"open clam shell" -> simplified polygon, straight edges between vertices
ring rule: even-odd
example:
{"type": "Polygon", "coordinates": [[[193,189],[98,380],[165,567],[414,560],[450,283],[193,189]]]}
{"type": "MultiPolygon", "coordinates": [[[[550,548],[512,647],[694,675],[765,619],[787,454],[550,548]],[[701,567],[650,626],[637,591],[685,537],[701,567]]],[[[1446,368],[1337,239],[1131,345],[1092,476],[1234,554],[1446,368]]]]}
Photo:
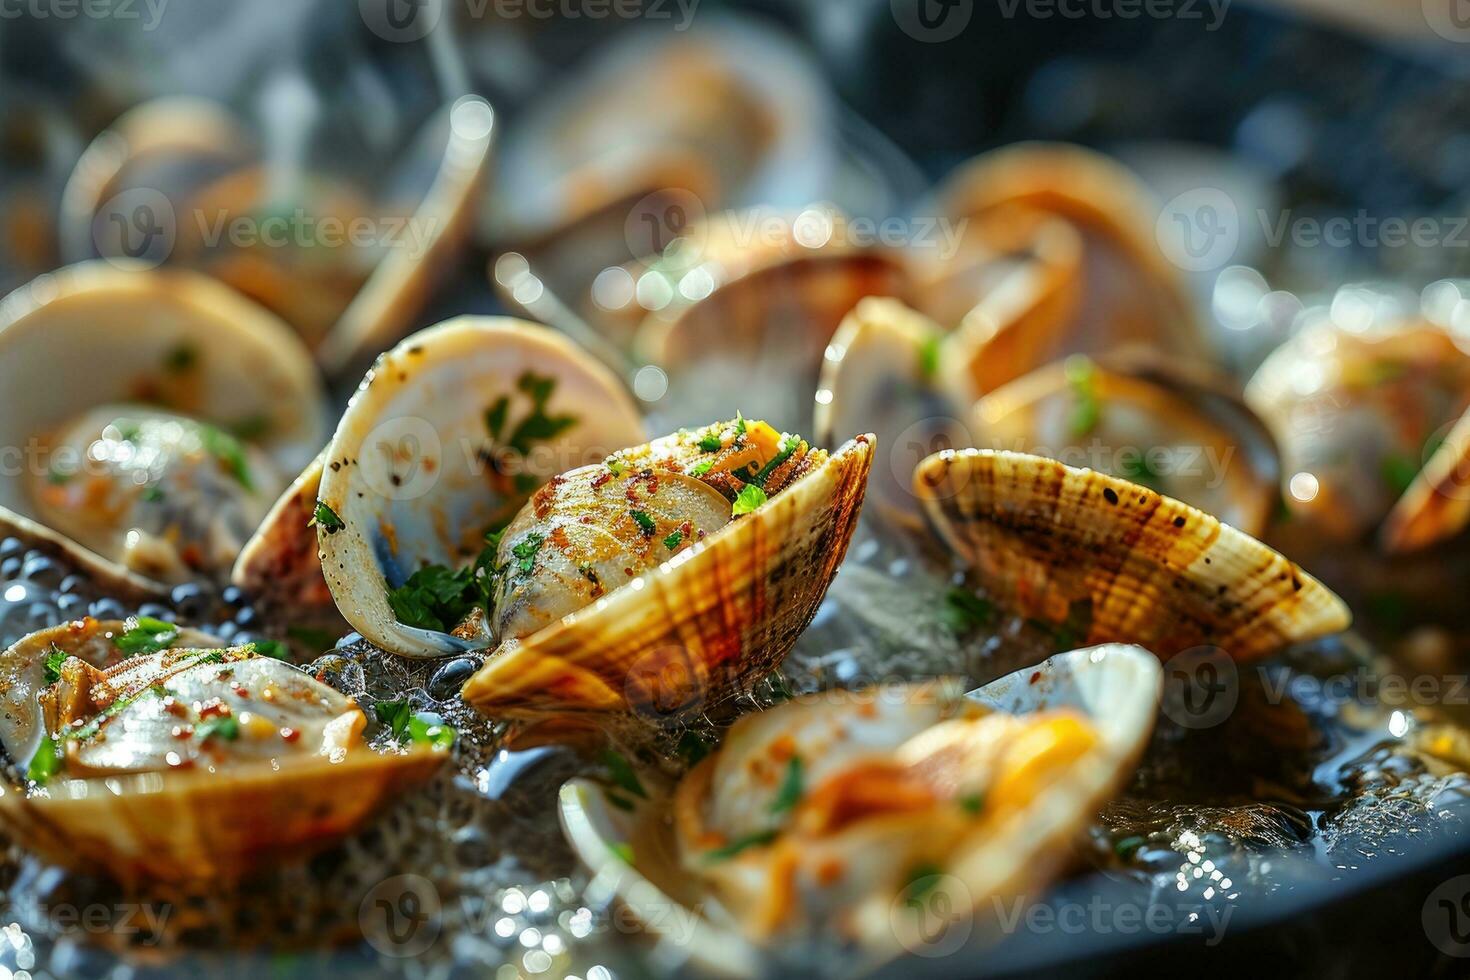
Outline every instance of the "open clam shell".
{"type": "Polygon", "coordinates": [[[1149,358],[1111,357],[1097,361],[1077,355],[1029,374],[987,394],[974,408],[972,428],[977,446],[1038,454],[1112,473],[1191,504],[1256,537],[1262,537],[1279,501],[1281,476],[1278,452],[1268,430],[1226,383],[1211,376],[1149,358]]]}
{"type": "Polygon", "coordinates": [[[335,612],[332,595],[322,573],[316,534],[311,528],[320,491],[320,484],[327,454],[324,449],[292,482],[271,507],[259,526],[242,548],[230,574],[231,583],[245,591],[257,603],[268,608],[287,610],[296,618],[331,619],[335,612]]]}
{"type": "Polygon", "coordinates": [[[506,642],[463,687],[464,699],[492,717],[537,716],[552,713],[597,712],[628,713],[660,722],[718,702],[778,665],[812,619],[847,549],[862,503],[874,448],[871,435],[854,438],[750,513],[703,537],[586,605],[517,640],[506,642]]]}
{"type": "Polygon", "coordinates": [[[1384,550],[1391,554],[1402,554],[1421,550],[1456,537],[1470,524],[1470,409],[1445,434],[1441,445],[1429,457],[1420,471],[1393,507],[1380,530],[1379,539],[1384,550]]]}
{"type": "Polygon", "coordinates": [[[14,840],[48,860],[87,874],[104,872],[126,883],[142,880],[226,884],[259,870],[263,862],[309,854],[358,829],[375,811],[405,789],[428,778],[444,761],[445,752],[421,746],[400,754],[376,752],[361,743],[365,716],[350,699],[288,664],[242,650],[216,650],[220,641],[192,630],[177,630],[163,651],[134,656],[118,648],[129,623],[84,620],[33,633],[0,655],[0,669],[8,682],[2,734],[10,758],[24,766],[47,734],[42,714],[73,712],[69,698],[84,698],[86,726],[61,725],[66,764],[48,777],[24,787],[0,786],[0,824],[14,840]],[[155,693],[160,684],[182,702],[206,705],[187,731],[188,745],[176,735],[182,722],[155,693]],[[211,749],[205,712],[234,721],[211,749]],[[43,707],[38,694],[46,670],[58,671],[55,700],[43,707]],[[99,709],[91,704],[100,690],[111,703],[99,709]],[[110,726],[102,735],[83,734],[97,726],[110,726]],[[67,656],[80,658],[86,666],[73,667],[67,656]]]}
{"type": "Polygon", "coordinates": [[[937,933],[990,909],[992,898],[1036,898],[1062,867],[1073,839],[1131,772],[1152,730],[1161,689],[1161,670],[1154,655],[1135,646],[1107,645],[1064,653],[987,685],[957,704],[932,685],[829,692],[745,717],[730,730],[721,749],[687,776],[672,800],[662,791],[631,799],[589,779],[573,779],[561,791],[560,812],[564,833],[594,875],[593,890],[615,897],[658,943],[656,954],[671,967],[688,962],[720,975],[755,976],[779,961],[783,943],[802,940],[831,956],[849,955],[853,970],[875,967],[893,956],[932,948],[937,933]],[[715,864],[687,851],[709,823],[769,822],[770,802],[787,794],[787,781],[761,779],[772,747],[787,746],[803,758],[801,793],[820,794],[828,777],[935,741],[959,719],[983,718],[987,710],[1024,719],[1038,712],[1063,712],[1082,719],[1095,736],[1083,751],[1062,759],[1040,784],[986,817],[987,804],[873,818],[818,836],[776,860],[781,838],[759,840],[715,864]],[[947,922],[906,915],[915,857],[940,836],[953,843],[933,865],[924,859],[924,887],[945,892],[947,922]],[[771,934],[752,924],[777,904],[787,910],[771,934]],[[810,877],[808,865],[826,870],[810,877]],[[948,834],[952,817],[961,829],[948,834]]]}
{"type": "Polygon", "coordinates": [[[1137,177],[1112,159],[1077,146],[1037,142],[1016,144],[981,155],[948,178],[938,198],[943,213],[982,219],[998,212],[1019,216],[1029,211],[1053,215],[1069,221],[1083,236],[1082,294],[1071,318],[1042,362],[1069,353],[1101,353],[1128,342],[1149,343],[1170,354],[1203,361],[1209,350],[1179,269],[1170,263],[1156,242],[1155,223],[1160,210],[1137,177]]]}
{"type": "MultiPolygon", "coordinates": [[[[0,528],[60,550],[103,581],[129,593],[156,591],[162,578],[146,563],[124,566],[117,538],[126,527],[94,523],[78,512],[75,530],[63,534],[53,513],[59,504],[42,502],[42,493],[64,494],[92,476],[93,461],[76,440],[98,437],[107,421],[124,415],[207,424],[212,429],[199,433],[227,465],[221,489],[237,496],[211,505],[219,515],[242,513],[242,541],[256,520],[243,513],[258,504],[262,514],[279,486],[277,474],[298,471],[325,441],[325,400],[314,364],[296,336],[282,322],[228,288],[195,273],[92,262],[64,268],[15,291],[0,304],[0,385],[14,402],[0,421],[0,443],[30,454],[25,478],[0,485],[0,528]],[[99,432],[84,431],[95,416],[99,432]]],[[[147,470],[147,481],[166,481],[168,475],[147,470]]],[[[171,484],[157,483],[161,496],[171,484]]]]}
{"type": "Polygon", "coordinates": [[[403,158],[391,161],[381,185],[359,190],[352,182],[309,172],[287,172],[263,159],[264,152],[249,129],[224,106],[198,98],[161,98],[130,110],[94,140],[77,164],[64,194],[61,227],[63,253],[72,261],[129,256],[197,268],[238,289],[290,323],[312,347],[329,373],[344,373],[399,338],[426,301],[431,288],[469,234],[488,163],[494,128],[494,112],[482,98],[467,96],[440,108],[413,138],[403,158]]]}
{"type": "Polygon", "coordinates": [[[1001,605],[1022,615],[1060,624],[1075,618],[1072,607],[1080,605],[1089,618],[1084,632],[1088,642],[1136,642],[1167,658],[1193,647],[1211,645],[1244,662],[1292,644],[1345,630],[1352,620],[1346,605],[1324,585],[1266,545],[1205,513],[1139,485],[1087,469],[1076,469],[1051,459],[1019,453],[973,450],[936,454],[923,462],[915,472],[915,490],[938,534],[1001,605]]]}
{"type": "Polygon", "coordinates": [[[670,318],[652,313],[639,328],[634,347],[645,359],[670,370],[671,396],[689,416],[668,420],[675,424],[691,424],[723,414],[731,404],[755,402],[762,405],[765,418],[778,428],[797,431],[810,429],[810,394],[816,387],[824,353],[843,318],[864,296],[908,296],[908,273],[895,256],[876,249],[817,249],[751,270],[725,283],[701,300],[678,309],[670,318]]]}
{"type": "Polygon", "coordinates": [[[1307,327],[1267,357],[1245,388],[1245,398],[1271,428],[1281,448],[1287,480],[1286,506],[1318,536],[1338,543],[1363,541],[1376,530],[1390,551],[1431,544],[1463,528],[1464,514],[1452,501],[1463,492],[1454,486],[1466,442],[1453,427],[1470,405],[1470,356],[1442,327],[1416,322],[1379,325],[1365,332],[1348,331],[1329,322],[1307,327]]]}
{"type": "Polygon", "coordinates": [[[412,335],[381,356],[361,384],[338,425],[321,472],[319,501],[332,518],[315,523],[322,567],[339,610],[355,630],[385,649],[404,656],[438,656],[484,645],[484,641],[404,625],[396,618],[388,596],[422,566],[464,567],[485,547],[484,533],[504,525],[536,487],[553,476],[642,441],[642,424],[634,402],[615,375],[565,338],[543,327],[507,318],[460,317],[412,335]]]}

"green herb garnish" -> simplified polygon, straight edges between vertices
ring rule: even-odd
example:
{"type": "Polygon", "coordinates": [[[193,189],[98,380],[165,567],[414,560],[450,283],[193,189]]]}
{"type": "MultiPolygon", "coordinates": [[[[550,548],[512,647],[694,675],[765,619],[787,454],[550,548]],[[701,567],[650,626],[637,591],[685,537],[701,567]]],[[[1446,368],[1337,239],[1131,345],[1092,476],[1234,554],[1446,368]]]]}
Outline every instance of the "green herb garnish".
{"type": "Polygon", "coordinates": [[[614,750],[607,750],[604,755],[604,761],[609,771],[609,775],[615,785],[627,792],[640,798],[647,799],[648,795],[632,766],[622,754],[614,750]]]}
{"type": "Polygon", "coordinates": [[[60,679],[62,665],[70,656],[53,643],[48,649],[43,666],[45,683],[49,685],[55,683],[60,679]]]}
{"type": "Polygon", "coordinates": [[[508,439],[509,445],[523,456],[528,455],[533,442],[553,439],[576,423],[576,416],[551,416],[546,413],[546,405],[555,389],[556,379],[552,377],[541,377],[527,371],[517,380],[517,388],[529,396],[533,403],[532,412],[518,423],[508,439]]]}
{"type": "Polygon", "coordinates": [[[238,720],[232,716],[210,718],[194,728],[195,736],[202,742],[212,738],[217,738],[223,741],[233,741],[239,738],[240,729],[238,720]]]}
{"type": "Polygon", "coordinates": [[[993,620],[995,611],[992,603],[962,588],[956,587],[947,591],[941,613],[941,621],[953,633],[957,635],[966,634],[976,627],[987,625],[993,620]]]}
{"type": "Polygon", "coordinates": [[[679,547],[683,540],[683,532],[677,529],[664,538],[664,545],[671,551],[675,550],[679,547]]]}
{"type": "Polygon", "coordinates": [[[732,507],[732,517],[737,517],[752,512],[767,502],[768,498],[763,489],[752,483],[743,486],[732,507]]]}
{"type": "Polygon", "coordinates": [[[408,730],[408,726],[412,716],[411,705],[407,697],[390,700],[379,700],[374,706],[375,716],[379,722],[387,726],[394,740],[401,742],[408,730]]]}
{"type": "Polygon", "coordinates": [[[141,499],[146,502],[155,503],[161,502],[165,499],[165,495],[162,489],[156,486],[149,486],[144,489],[141,494],[141,499]]]}
{"type": "Polygon", "coordinates": [[[198,422],[199,431],[204,448],[231,476],[247,490],[255,490],[242,443],[233,436],[214,426],[198,422]]]}
{"type": "Polygon", "coordinates": [[[702,437],[699,441],[698,445],[702,452],[715,452],[719,450],[723,444],[719,434],[711,432],[702,437]]]}
{"type": "Polygon", "coordinates": [[[247,646],[247,650],[259,656],[290,662],[289,649],[286,644],[279,641],[269,640],[257,640],[247,646]]]}
{"type": "Polygon", "coordinates": [[[1408,489],[1418,474],[1420,468],[1407,456],[1391,454],[1381,459],[1380,470],[1383,481],[1395,494],[1401,495],[1408,489]]]}
{"type": "Polygon", "coordinates": [[[1135,835],[1123,838],[1115,843],[1114,850],[1118,857],[1127,862],[1146,842],[1144,837],[1135,835]]]}
{"type": "Polygon", "coordinates": [[[509,396],[500,396],[485,413],[485,419],[486,427],[493,439],[499,440],[505,424],[509,407],[509,396]]]}
{"type": "Polygon", "coordinates": [[[695,477],[701,477],[707,474],[713,466],[714,460],[707,460],[697,464],[690,469],[689,474],[695,477]]]}
{"type": "Polygon", "coordinates": [[[707,852],[704,857],[705,863],[714,863],[730,859],[751,847],[768,844],[776,838],[777,834],[776,830],[766,830],[745,835],[722,847],[707,852]]]}
{"type": "Polygon", "coordinates": [[[788,764],[784,779],[770,807],[771,814],[780,814],[793,809],[800,799],[804,790],[803,764],[800,755],[793,755],[788,764]]]}
{"type": "Polygon", "coordinates": [[[56,739],[49,735],[43,735],[39,745],[27,768],[27,778],[42,787],[64,767],[64,757],[56,739]]]}
{"type": "Polygon", "coordinates": [[[139,617],[135,620],[129,620],[137,624],[120,635],[113,638],[113,643],[119,649],[131,655],[150,654],[166,649],[178,639],[179,633],[178,628],[173,624],[150,617],[139,617]]]}
{"type": "Polygon", "coordinates": [[[631,845],[624,842],[617,842],[609,845],[609,850],[627,865],[632,866],[634,859],[634,853],[631,845]]]}
{"type": "Polygon", "coordinates": [[[683,733],[677,743],[676,750],[688,766],[692,767],[707,757],[712,749],[711,744],[698,732],[690,730],[683,733]]]}
{"type": "Polygon", "coordinates": [[[936,335],[924,339],[919,351],[919,369],[922,377],[927,380],[932,379],[937,375],[940,362],[942,335],[936,335]]]}
{"type": "Polygon", "coordinates": [[[317,500],[312,518],[308,522],[307,527],[318,526],[330,534],[335,533],[345,528],[345,524],[332,508],[323,501],[317,500]]]}
{"type": "Polygon", "coordinates": [[[980,793],[971,793],[960,796],[958,800],[960,806],[965,812],[973,815],[979,813],[983,809],[984,801],[984,795],[980,793]]]}
{"type": "Polygon", "coordinates": [[[412,627],[447,633],[464,618],[476,604],[479,594],[472,569],[455,571],[441,565],[427,565],[413,573],[399,588],[388,591],[388,599],[398,621],[412,627]]]}
{"type": "Polygon", "coordinates": [[[457,731],[451,726],[437,713],[424,711],[414,713],[409,719],[407,725],[407,735],[413,743],[441,749],[448,749],[453,745],[457,737],[457,731]]]}
{"type": "Polygon", "coordinates": [[[533,570],[535,557],[545,540],[545,536],[537,532],[530,532],[517,544],[512,549],[512,554],[518,561],[518,568],[523,574],[528,574],[533,570]]]}
{"type": "Polygon", "coordinates": [[[1094,431],[1101,419],[1101,404],[1095,387],[1095,372],[1092,362],[1084,356],[1076,355],[1066,361],[1064,371],[1075,400],[1069,422],[1071,434],[1075,437],[1086,436],[1094,431]]]}
{"type": "Polygon", "coordinates": [[[909,901],[921,899],[940,884],[943,871],[937,865],[926,863],[915,867],[910,871],[908,883],[904,893],[909,901]]]}
{"type": "Polygon", "coordinates": [[[649,537],[653,535],[656,529],[656,523],[652,517],[645,512],[640,510],[632,510],[631,515],[645,537],[649,537]]]}

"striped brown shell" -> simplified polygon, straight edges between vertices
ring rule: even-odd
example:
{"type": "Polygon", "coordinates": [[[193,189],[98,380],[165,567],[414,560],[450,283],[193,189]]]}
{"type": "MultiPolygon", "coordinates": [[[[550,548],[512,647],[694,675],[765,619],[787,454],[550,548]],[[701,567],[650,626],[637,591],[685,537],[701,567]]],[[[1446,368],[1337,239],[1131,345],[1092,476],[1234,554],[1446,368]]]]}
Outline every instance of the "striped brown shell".
{"type": "Polygon", "coordinates": [[[1345,630],[1352,620],[1347,607],[1333,592],[1268,546],[1201,511],[1130,482],[1029,454],[973,450],[935,454],[918,466],[914,486],[933,525],[952,550],[970,564],[982,585],[1008,610],[1046,621],[1064,622],[1075,604],[1090,604],[1086,643],[1129,642],[1143,645],[1164,658],[1199,645],[1217,645],[1238,661],[1261,657],[1290,644],[1345,630]]]}
{"type": "Polygon", "coordinates": [[[522,639],[504,643],[463,687],[464,699],[492,717],[518,717],[577,712],[634,712],[649,720],[675,719],[713,704],[777,667],[812,619],[846,551],[863,501],[875,440],[868,434],[845,443],[824,463],[754,511],[582,609],[522,639]]]}

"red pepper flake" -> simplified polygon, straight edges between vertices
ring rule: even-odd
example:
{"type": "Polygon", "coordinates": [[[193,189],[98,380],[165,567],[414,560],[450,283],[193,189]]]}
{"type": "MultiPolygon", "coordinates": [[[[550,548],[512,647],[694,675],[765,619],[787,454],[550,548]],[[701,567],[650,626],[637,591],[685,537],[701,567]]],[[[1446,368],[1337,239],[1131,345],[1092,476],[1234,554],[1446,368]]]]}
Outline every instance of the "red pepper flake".
{"type": "Polygon", "coordinates": [[[194,729],[192,725],[172,726],[171,732],[171,736],[176,739],[185,740],[192,738],[194,729]]]}
{"type": "Polygon", "coordinates": [[[613,479],[613,475],[611,471],[605,471],[592,480],[591,485],[595,490],[605,485],[613,479]]]}
{"type": "Polygon", "coordinates": [[[279,731],[280,738],[288,744],[297,742],[300,737],[300,732],[290,727],[282,727],[279,731]]]}
{"type": "Polygon", "coordinates": [[[1036,671],[1030,677],[1028,683],[1033,685],[1039,682],[1042,677],[1042,672],[1036,671]]]}
{"type": "Polygon", "coordinates": [[[237,696],[243,699],[249,699],[250,695],[249,690],[242,685],[236,683],[232,689],[237,696]]]}
{"type": "Polygon", "coordinates": [[[204,719],[215,717],[227,717],[231,715],[231,709],[217,696],[202,704],[198,710],[199,718],[204,719]]]}

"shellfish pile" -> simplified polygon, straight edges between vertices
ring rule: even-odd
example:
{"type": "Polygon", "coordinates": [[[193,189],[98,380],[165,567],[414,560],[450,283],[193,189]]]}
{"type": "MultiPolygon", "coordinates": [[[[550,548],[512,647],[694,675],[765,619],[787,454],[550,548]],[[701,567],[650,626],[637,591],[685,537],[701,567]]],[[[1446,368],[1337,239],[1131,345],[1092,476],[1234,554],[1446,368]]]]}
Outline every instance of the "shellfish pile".
{"type": "MultiPolygon", "coordinates": [[[[483,99],[452,101],[429,124],[390,195],[303,173],[291,189],[321,215],[410,214],[436,227],[415,257],[368,249],[316,265],[313,255],[183,241],[156,264],[99,234],[109,199],[158,184],[176,209],[256,210],[269,198],[265,155],[246,125],[213,103],[164,99],[124,114],[81,155],[59,215],[67,264],[0,302],[0,445],[27,456],[24,478],[0,480],[0,593],[18,614],[0,608],[0,823],[23,881],[187,908],[167,955],[254,948],[293,888],[318,947],[544,971],[605,956],[628,972],[852,975],[939,948],[975,955],[998,943],[999,904],[1040,901],[1089,865],[1148,888],[1176,871],[1180,893],[1211,870],[1169,867],[1209,825],[1244,863],[1312,848],[1280,827],[1327,793],[1312,780],[1325,755],[1360,784],[1388,784],[1424,811],[1457,812],[1470,736],[1439,713],[1392,710],[1374,693],[1327,722],[1266,683],[1314,655],[1383,668],[1352,622],[1386,580],[1448,622],[1440,583],[1404,572],[1410,559],[1467,567],[1470,368],[1462,336],[1426,316],[1357,331],[1326,321],[1299,332],[1246,379],[1225,367],[1183,278],[1157,246],[1149,189],[1118,162],[1075,146],[1020,143],[971,160],[930,201],[960,231],[951,255],[856,240],[856,217],[824,195],[844,168],[812,130],[837,110],[792,51],[752,33],[752,62],[703,39],[625,47],[507,133],[500,172],[486,170],[499,122],[483,99]],[[474,237],[494,247],[485,285],[514,316],[465,312],[422,326],[440,274],[474,237]],[[405,953],[387,884],[431,895],[446,942],[405,953]],[[1260,754],[1232,764],[1252,788],[1178,794],[1225,731],[1260,754]],[[1164,678],[1198,679],[1202,662],[1232,696],[1223,716],[1195,725],[1164,678]]],[[[1314,813],[1324,827],[1358,802],[1314,813]]],[[[1222,901],[1234,885],[1210,860],[1222,901]]]]}

